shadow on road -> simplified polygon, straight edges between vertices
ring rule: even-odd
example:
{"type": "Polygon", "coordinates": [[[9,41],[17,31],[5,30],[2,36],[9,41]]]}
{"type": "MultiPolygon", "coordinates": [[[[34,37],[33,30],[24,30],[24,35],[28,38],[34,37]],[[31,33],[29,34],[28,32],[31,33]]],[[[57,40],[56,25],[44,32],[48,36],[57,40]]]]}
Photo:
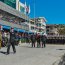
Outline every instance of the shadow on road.
{"type": "MultiPolygon", "coordinates": [[[[7,52],[1,51],[0,51],[0,53],[5,54],[6,56],[7,52]]],[[[13,52],[10,52],[10,54],[13,54],[13,52]]]]}
{"type": "Polygon", "coordinates": [[[65,50],[65,49],[55,49],[58,50],[65,50]]]}
{"type": "Polygon", "coordinates": [[[58,64],[59,65],[65,65],[65,54],[64,54],[58,64]]]}
{"type": "Polygon", "coordinates": [[[0,53],[5,54],[7,53],[3,51],[0,51],[0,53]]]}

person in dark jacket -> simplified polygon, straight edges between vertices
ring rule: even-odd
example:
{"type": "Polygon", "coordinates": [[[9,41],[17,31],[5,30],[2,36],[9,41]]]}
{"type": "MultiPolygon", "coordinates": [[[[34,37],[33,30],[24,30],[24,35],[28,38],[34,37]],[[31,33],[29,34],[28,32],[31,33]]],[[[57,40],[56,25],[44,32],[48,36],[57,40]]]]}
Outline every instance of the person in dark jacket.
{"type": "Polygon", "coordinates": [[[40,44],[41,38],[40,34],[37,34],[36,37],[37,43],[37,47],[38,49],[41,45],[40,44]]]}
{"type": "Polygon", "coordinates": [[[46,39],[47,39],[46,35],[42,35],[41,38],[42,44],[42,49],[44,44],[44,47],[46,47],[46,39]]]}
{"type": "Polygon", "coordinates": [[[34,34],[32,34],[31,37],[32,47],[36,47],[35,46],[36,39],[34,34]]]}
{"type": "Polygon", "coordinates": [[[6,52],[7,56],[10,52],[10,47],[12,44],[13,52],[16,53],[15,44],[15,34],[13,28],[12,28],[10,32],[10,37],[7,47],[7,54],[6,52]]]}

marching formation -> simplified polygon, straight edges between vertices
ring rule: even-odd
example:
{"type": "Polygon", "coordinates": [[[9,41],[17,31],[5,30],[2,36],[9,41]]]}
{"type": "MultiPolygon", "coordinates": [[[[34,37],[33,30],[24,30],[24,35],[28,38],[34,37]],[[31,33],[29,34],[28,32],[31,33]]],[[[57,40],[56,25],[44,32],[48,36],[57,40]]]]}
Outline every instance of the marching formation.
{"type": "Polygon", "coordinates": [[[45,48],[46,47],[45,43],[46,45],[46,39],[47,39],[46,35],[42,35],[38,34],[34,35],[36,34],[32,34],[31,37],[32,47],[36,47],[35,45],[37,41],[37,47],[37,48],[42,47],[43,49],[43,44],[45,48]]]}

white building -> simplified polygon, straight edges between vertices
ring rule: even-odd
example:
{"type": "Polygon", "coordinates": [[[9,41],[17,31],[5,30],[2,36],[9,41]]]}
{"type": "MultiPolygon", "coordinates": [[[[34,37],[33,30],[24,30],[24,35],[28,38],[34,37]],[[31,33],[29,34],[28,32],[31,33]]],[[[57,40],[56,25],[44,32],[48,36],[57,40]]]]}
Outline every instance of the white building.
{"type": "MultiPolygon", "coordinates": [[[[3,10],[3,11],[1,11],[1,13],[4,16],[3,12],[5,12],[5,14],[7,17],[11,17],[9,19],[11,18],[14,17],[15,19],[14,18],[15,22],[14,23],[7,22],[7,23],[4,22],[2,23],[1,21],[0,24],[4,24],[4,25],[7,25],[11,27],[11,26],[15,28],[19,28],[24,30],[28,32],[39,33],[42,34],[42,33],[46,33],[46,19],[44,17],[38,17],[38,18],[29,19],[29,17],[27,15],[25,15],[25,7],[27,7],[26,5],[20,2],[19,0],[16,0],[16,9],[13,8],[2,2],[0,2],[0,4],[1,6],[0,6],[0,10],[3,10]],[[10,16],[10,14],[13,14],[10,16]],[[8,14],[6,12],[8,12],[8,14]],[[16,23],[15,25],[14,23],[16,23]],[[6,7],[4,8],[4,7],[6,7]],[[19,10],[17,11],[17,10],[19,10]],[[18,22],[18,21],[20,21],[18,22]],[[8,16],[7,16],[8,15],[8,16]],[[17,17],[18,16],[18,17],[17,17]],[[7,23],[8,23],[8,24],[7,23]]],[[[6,17],[4,17],[6,19],[6,17]]],[[[1,15],[0,16],[1,17],[1,15]]]]}
{"type": "Polygon", "coordinates": [[[37,17],[39,18],[32,19],[30,20],[29,29],[31,32],[43,34],[46,33],[46,19],[43,17],[37,17]]]}
{"type": "Polygon", "coordinates": [[[57,27],[59,26],[56,24],[47,24],[46,29],[48,35],[59,35],[57,27]]]}

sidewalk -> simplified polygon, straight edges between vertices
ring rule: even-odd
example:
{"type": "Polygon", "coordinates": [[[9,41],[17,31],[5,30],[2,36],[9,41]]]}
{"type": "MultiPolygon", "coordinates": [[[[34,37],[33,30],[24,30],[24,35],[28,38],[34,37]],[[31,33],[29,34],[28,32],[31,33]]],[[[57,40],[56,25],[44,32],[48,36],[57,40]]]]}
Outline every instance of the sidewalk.
{"type": "MultiPolygon", "coordinates": [[[[48,44],[47,43],[46,48],[31,48],[31,44],[22,44],[18,46],[16,46],[17,53],[15,54],[12,53],[12,52],[12,48],[10,52],[11,52],[9,55],[7,55],[0,53],[0,65],[58,65],[58,64],[57,60],[58,62],[61,58],[63,54],[64,56],[65,50],[65,45],[52,45],[48,44]]],[[[1,50],[0,48],[0,51],[2,51],[6,52],[6,48],[2,48],[1,50]]]]}

